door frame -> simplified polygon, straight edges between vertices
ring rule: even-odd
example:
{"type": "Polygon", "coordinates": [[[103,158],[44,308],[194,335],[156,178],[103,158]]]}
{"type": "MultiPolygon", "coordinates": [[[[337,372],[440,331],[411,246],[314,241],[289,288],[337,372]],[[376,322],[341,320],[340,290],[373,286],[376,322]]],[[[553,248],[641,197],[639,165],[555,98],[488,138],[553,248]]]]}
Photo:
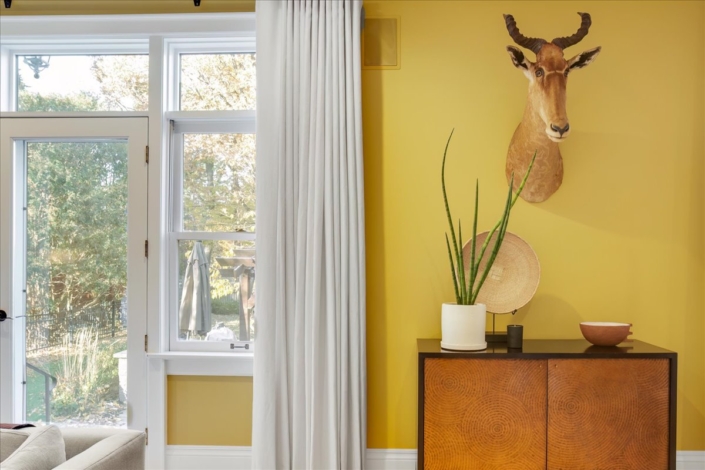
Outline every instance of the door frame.
{"type": "Polygon", "coordinates": [[[105,138],[126,138],[128,143],[128,256],[127,273],[129,290],[128,303],[128,379],[127,428],[145,430],[147,420],[146,360],[145,345],[147,330],[147,292],[148,266],[145,247],[148,232],[147,205],[148,193],[148,166],[145,155],[149,134],[148,117],[4,117],[0,119],[0,306],[13,320],[0,323],[0,422],[23,422],[25,418],[24,390],[25,370],[24,336],[25,332],[24,310],[25,260],[25,221],[22,206],[25,196],[24,141],[38,139],[64,141],[105,138]]]}

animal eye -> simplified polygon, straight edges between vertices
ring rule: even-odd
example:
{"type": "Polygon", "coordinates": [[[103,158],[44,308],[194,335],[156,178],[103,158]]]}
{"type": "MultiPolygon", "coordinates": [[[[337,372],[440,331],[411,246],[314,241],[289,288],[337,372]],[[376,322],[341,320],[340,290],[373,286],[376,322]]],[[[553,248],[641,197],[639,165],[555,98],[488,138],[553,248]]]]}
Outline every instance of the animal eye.
{"type": "Polygon", "coordinates": [[[543,69],[540,69],[540,68],[535,71],[535,76],[537,77],[541,77],[545,74],[544,73],[543,69]]]}
{"type": "Polygon", "coordinates": [[[566,69],[564,73],[564,75],[566,78],[569,74],[569,69],[566,69]]]}

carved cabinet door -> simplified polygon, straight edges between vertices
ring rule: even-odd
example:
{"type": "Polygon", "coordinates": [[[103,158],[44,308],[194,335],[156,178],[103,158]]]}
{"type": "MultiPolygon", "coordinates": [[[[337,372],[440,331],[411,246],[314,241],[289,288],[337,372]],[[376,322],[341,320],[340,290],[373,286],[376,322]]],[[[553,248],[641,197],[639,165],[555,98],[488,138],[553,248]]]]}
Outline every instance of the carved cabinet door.
{"type": "Polygon", "coordinates": [[[529,470],[546,468],[546,368],[547,360],[507,359],[425,359],[423,444],[424,450],[423,469],[458,470],[529,470]]]}
{"type": "Polygon", "coordinates": [[[631,358],[626,359],[549,359],[548,364],[548,469],[621,470],[652,470],[669,469],[669,359],[641,359],[631,358]]]}

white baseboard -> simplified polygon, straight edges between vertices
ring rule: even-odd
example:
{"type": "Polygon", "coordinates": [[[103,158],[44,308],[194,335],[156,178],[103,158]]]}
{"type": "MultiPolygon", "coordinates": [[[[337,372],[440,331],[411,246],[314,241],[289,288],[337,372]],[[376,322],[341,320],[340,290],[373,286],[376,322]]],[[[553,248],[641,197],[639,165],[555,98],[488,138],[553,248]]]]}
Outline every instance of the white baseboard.
{"type": "Polygon", "coordinates": [[[676,456],[676,470],[701,470],[705,469],[705,451],[677,451],[676,456]]]}
{"type": "Polygon", "coordinates": [[[217,446],[177,446],[171,445],[166,447],[165,470],[251,470],[251,447],[217,446]]]}
{"type": "MultiPolygon", "coordinates": [[[[166,470],[251,470],[251,447],[207,446],[167,446],[166,453],[166,470]]],[[[368,449],[366,457],[366,470],[416,470],[416,449],[368,449]]],[[[677,463],[676,470],[705,470],[705,451],[678,451],[676,459],[677,463]]]]}
{"type": "Polygon", "coordinates": [[[416,470],[416,465],[417,451],[414,449],[367,449],[366,456],[366,470],[416,470]]]}

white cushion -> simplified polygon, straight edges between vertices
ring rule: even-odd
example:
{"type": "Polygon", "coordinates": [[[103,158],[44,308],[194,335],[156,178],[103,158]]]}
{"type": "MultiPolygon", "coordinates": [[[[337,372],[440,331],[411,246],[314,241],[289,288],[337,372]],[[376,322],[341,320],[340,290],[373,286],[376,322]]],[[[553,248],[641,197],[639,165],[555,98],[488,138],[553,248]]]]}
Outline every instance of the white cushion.
{"type": "Polygon", "coordinates": [[[0,429],[0,462],[4,461],[7,458],[15,451],[19,448],[22,443],[27,439],[31,432],[34,428],[30,427],[17,430],[11,429],[0,429]]]}
{"type": "Polygon", "coordinates": [[[59,428],[53,425],[49,425],[38,429],[29,435],[29,437],[21,444],[19,448],[0,464],[0,469],[5,470],[51,470],[66,461],[65,447],[63,438],[59,428]]]}

